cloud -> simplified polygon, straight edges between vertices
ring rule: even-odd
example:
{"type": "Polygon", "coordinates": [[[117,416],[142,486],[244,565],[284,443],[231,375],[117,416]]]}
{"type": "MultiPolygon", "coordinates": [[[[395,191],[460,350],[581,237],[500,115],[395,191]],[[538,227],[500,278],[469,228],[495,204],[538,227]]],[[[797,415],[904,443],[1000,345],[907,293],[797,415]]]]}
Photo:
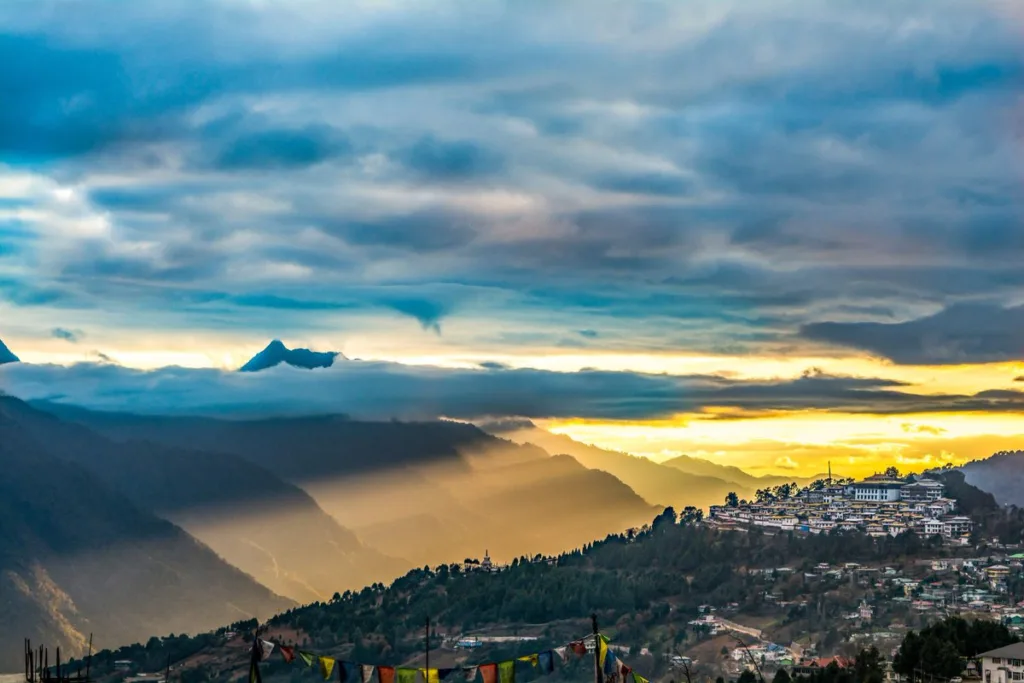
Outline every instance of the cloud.
{"type": "Polygon", "coordinates": [[[1024,359],[1024,306],[1006,308],[996,305],[976,303],[958,303],[930,316],[896,323],[851,323],[823,322],[802,326],[801,335],[807,339],[856,348],[879,355],[901,364],[953,364],[998,362],[1024,359]]]}
{"type": "Polygon", "coordinates": [[[399,311],[433,332],[452,316],[474,316],[475,325],[445,325],[446,340],[464,347],[499,338],[511,345],[571,345],[563,330],[602,330],[589,346],[704,352],[798,353],[825,342],[837,353],[864,350],[900,362],[978,362],[1021,357],[1011,342],[1024,283],[1020,146],[1013,124],[1023,64],[1018,27],[996,6],[936,0],[845,2],[825,8],[812,0],[656,2],[490,3],[468,14],[457,0],[429,3],[308,3],[299,14],[282,4],[205,0],[199,12],[159,0],[134,8],[93,0],[68,5],[41,0],[27,9],[0,8],[0,61],[26,67],[1,74],[0,179],[0,300],[62,321],[60,309],[102,306],[114,326],[169,330],[187,326],[257,328],[266,309],[285,314],[296,333],[321,328],[326,310],[338,324],[362,333],[399,311]],[[472,300],[449,301],[432,290],[454,286],[474,289],[472,300]],[[998,321],[984,321],[981,301],[1001,311],[998,321]]]}
{"type": "Polygon", "coordinates": [[[620,420],[656,419],[715,409],[708,418],[748,417],[795,410],[831,410],[868,414],[902,414],[969,411],[1024,411],[1024,392],[994,390],[972,395],[920,395],[904,392],[902,383],[886,380],[813,374],[790,380],[744,381],[709,375],[672,376],[589,370],[569,373],[492,366],[462,370],[349,360],[327,369],[309,371],[281,366],[257,373],[237,373],[208,369],[165,368],[144,372],[109,364],[80,364],[68,367],[20,364],[0,368],[0,388],[22,399],[52,400],[99,410],[117,410],[143,413],[239,415],[343,413],[362,418],[428,419],[442,416],[464,419],[496,417],[537,418],[586,418],[620,420]]]}
{"type": "Polygon", "coordinates": [[[788,456],[780,456],[774,460],[774,466],[781,469],[792,470],[798,468],[798,463],[788,456]]]}
{"type": "Polygon", "coordinates": [[[257,169],[275,170],[302,168],[320,163],[332,158],[347,155],[351,150],[351,145],[346,139],[325,126],[312,126],[299,130],[277,129],[242,135],[229,142],[216,158],[216,166],[224,170],[257,169]]]}
{"type": "Polygon", "coordinates": [[[58,327],[51,330],[51,335],[55,338],[64,340],[72,343],[76,343],[82,339],[85,335],[85,333],[79,330],[72,330],[58,327]]]}
{"type": "Polygon", "coordinates": [[[504,161],[501,155],[471,141],[443,141],[429,135],[422,138],[409,148],[400,153],[399,157],[408,168],[426,178],[437,180],[460,180],[487,176],[497,172],[503,168],[504,161]]]}
{"type": "Polygon", "coordinates": [[[631,194],[662,196],[673,196],[686,194],[693,189],[692,183],[682,176],[656,173],[647,174],[629,175],[611,174],[598,179],[593,183],[597,189],[631,194]]]}
{"type": "Polygon", "coordinates": [[[431,330],[438,334],[441,333],[440,323],[442,319],[448,312],[446,305],[437,301],[409,298],[411,299],[393,299],[385,301],[385,305],[401,313],[412,317],[419,321],[423,328],[431,330]]]}
{"type": "Polygon", "coordinates": [[[947,430],[942,428],[928,425],[920,425],[908,423],[903,423],[901,426],[904,432],[910,433],[929,434],[934,436],[938,436],[947,432],[947,430]]]}

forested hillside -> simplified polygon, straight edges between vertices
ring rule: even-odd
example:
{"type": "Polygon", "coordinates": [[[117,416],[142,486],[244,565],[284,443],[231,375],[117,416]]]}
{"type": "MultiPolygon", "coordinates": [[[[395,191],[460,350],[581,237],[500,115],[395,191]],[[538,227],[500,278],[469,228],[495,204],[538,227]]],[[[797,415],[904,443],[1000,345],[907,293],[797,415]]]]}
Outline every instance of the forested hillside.
{"type": "MultiPolygon", "coordinates": [[[[519,647],[507,645],[475,652],[472,657],[511,656],[517,652],[559,645],[588,631],[590,613],[597,613],[603,631],[627,649],[649,646],[654,653],[667,651],[687,636],[687,622],[695,617],[698,605],[738,603],[740,609],[755,613],[764,600],[762,580],[746,571],[751,567],[789,566],[799,571],[821,562],[898,562],[936,552],[937,547],[910,534],[897,538],[875,539],[855,532],[813,536],[747,534],[716,531],[687,518],[678,523],[670,509],[637,533],[612,536],[556,558],[521,558],[502,572],[465,571],[461,563],[414,570],[388,587],[379,584],[281,614],[270,620],[269,628],[274,637],[331,656],[369,663],[415,663],[423,650],[423,624],[429,616],[437,633],[520,632],[536,634],[541,640],[519,647]]],[[[800,616],[800,628],[819,628],[849,607],[836,604],[831,611],[800,616]]],[[[236,667],[244,665],[244,650],[238,649],[232,660],[236,667]]],[[[174,640],[173,647],[182,652],[190,643],[174,640]]],[[[284,672],[284,664],[271,663],[268,670],[284,672]]],[[[102,663],[124,654],[103,653],[102,663]]],[[[210,668],[202,676],[216,679],[219,675],[210,668]]],[[[152,657],[165,656],[156,644],[152,657]]],[[[231,670],[226,664],[216,671],[231,670]]]]}

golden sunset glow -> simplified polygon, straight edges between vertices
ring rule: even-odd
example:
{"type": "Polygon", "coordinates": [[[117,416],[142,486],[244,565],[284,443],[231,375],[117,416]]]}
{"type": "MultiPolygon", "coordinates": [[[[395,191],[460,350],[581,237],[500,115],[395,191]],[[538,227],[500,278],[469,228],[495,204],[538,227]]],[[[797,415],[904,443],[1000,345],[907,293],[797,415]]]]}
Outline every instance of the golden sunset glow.
{"type": "MultiPolygon", "coordinates": [[[[909,471],[962,462],[1013,446],[1024,434],[1024,415],[1013,413],[958,412],[888,415],[865,413],[854,414],[828,410],[772,411],[756,415],[707,405],[702,412],[678,414],[674,419],[630,421],[574,419],[538,420],[539,425],[585,443],[636,454],[659,461],[686,454],[740,467],[752,472],[809,476],[825,471],[830,461],[835,472],[851,476],[865,476],[894,463],[909,471]]],[[[679,375],[711,375],[740,380],[761,381],[798,378],[810,369],[833,375],[881,378],[905,383],[899,391],[916,395],[970,395],[990,389],[1014,389],[1024,371],[1023,363],[927,366],[898,365],[866,356],[742,356],[653,353],[569,353],[553,348],[547,353],[490,353],[469,347],[462,349],[428,334],[401,344],[393,335],[363,334],[346,341],[325,336],[304,341],[314,348],[338,348],[351,358],[434,368],[478,368],[484,361],[497,362],[509,368],[530,368],[570,374],[589,367],[603,371],[679,375]]],[[[198,335],[178,340],[172,349],[152,350],[162,340],[140,337],[127,346],[113,348],[98,340],[99,351],[115,363],[146,370],[167,366],[235,369],[259,349],[231,338],[198,335]]],[[[58,340],[48,340],[23,355],[28,362],[66,364],[96,360],[96,355],[68,354],[58,340]]]]}

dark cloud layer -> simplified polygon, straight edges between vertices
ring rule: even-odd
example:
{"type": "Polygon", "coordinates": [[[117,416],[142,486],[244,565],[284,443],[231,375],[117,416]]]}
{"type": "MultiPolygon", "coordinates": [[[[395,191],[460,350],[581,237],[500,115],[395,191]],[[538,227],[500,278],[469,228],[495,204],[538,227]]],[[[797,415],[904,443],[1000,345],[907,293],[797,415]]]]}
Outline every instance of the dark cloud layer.
{"type": "Polygon", "coordinates": [[[1010,361],[1024,358],[1024,306],[1005,308],[996,305],[963,303],[948,307],[933,315],[899,323],[847,323],[827,322],[805,325],[800,333],[808,339],[847,346],[871,352],[901,364],[951,364],[1010,361]]]}
{"type": "Polygon", "coordinates": [[[767,415],[777,411],[824,409],[870,414],[908,414],[924,412],[1024,411],[1024,391],[994,390],[972,395],[918,395],[907,393],[905,385],[890,380],[833,376],[811,371],[793,380],[747,381],[705,375],[671,376],[585,370],[566,373],[488,365],[475,370],[453,370],[345,360],[328,369],[310,371],[281,366],[257,373],[237,373],[200,369],[168,368],[144,372],[107,364],[81,364],[69,367],[16,364],[0,369],[0,390],[27,400],[49,400],[100,410],[115,410],[159,414],[215,414],[224,415],[345,413],[362,418],[431,418],[441,416],[469,419],[496,416],[535,418],[591,418],[621,420],[655,419],[714,408],[734,411],[732,415],[767,415]]]}

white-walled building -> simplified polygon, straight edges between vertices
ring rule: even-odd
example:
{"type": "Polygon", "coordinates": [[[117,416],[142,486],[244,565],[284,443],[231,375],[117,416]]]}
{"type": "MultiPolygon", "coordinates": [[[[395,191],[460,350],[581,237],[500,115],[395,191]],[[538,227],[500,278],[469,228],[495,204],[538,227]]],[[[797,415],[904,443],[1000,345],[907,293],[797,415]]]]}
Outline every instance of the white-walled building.
{"type": "Polygon", "coordinates": [[[1010,683],[1024,680],[1024,643],[1017,643],[983,653],[978,656],[981,666],[983,683],[1010,683]]]}
{"type": "Polygon", "coordinates": [[[901,489],[906,485],[903,481],[878,477],[869,477],[863,481],[851,484],[854,500],[872,502],[892,502],[899,501],[901,497],[901,489]]]}

